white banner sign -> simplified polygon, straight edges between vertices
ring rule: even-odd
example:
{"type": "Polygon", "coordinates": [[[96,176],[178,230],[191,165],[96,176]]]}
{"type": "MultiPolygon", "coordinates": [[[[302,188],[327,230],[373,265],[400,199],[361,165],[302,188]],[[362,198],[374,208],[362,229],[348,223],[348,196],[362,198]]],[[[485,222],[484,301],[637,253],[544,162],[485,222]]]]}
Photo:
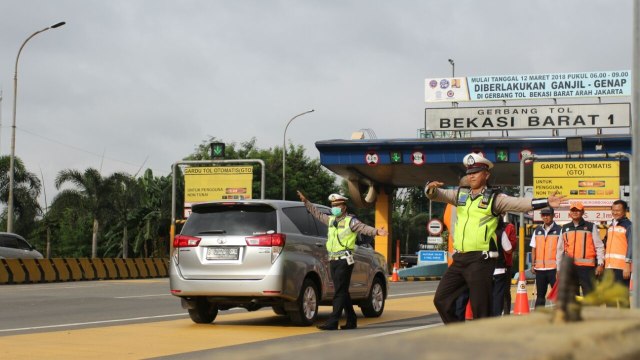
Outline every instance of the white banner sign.
{"type": "Polygon", "coordinates": [[[446,101],[450,102],[469,101],[469,93],[467,85],[467,81],[465,77],[460,77],[458,78],[449,78],[427,79],[425,81],[425,100],[427,103],[432,102],[442,102],[446,101]]]}
{"type": "Polygon", "coordinates": [[[631,107],[629,103],[611,103],[607,104],[553,105],[521,106],[487,107],[426,108],[427,130],[497,130],[550,129],[576,129],[599,128],[630,127],[631,107]]]}
{"type": "Polygon", "coordinates": [[[498,75],[450,78],[430,78],[425,80],[425,99],[426,103],[441,102],[513,100],[524,99],[541,99],[575,97],[631,96],[631,72],[627,70],[609,71],[563,73],[512,75],[498,75]]]}

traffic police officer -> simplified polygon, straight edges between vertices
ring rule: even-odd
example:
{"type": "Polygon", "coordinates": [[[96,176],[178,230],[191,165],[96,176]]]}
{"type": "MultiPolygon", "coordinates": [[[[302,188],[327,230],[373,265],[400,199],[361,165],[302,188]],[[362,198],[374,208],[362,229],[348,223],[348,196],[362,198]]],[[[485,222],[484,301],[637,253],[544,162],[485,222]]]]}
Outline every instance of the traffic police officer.
{"type": "Polygon", "coordinates": [[[454,248],[456,252],[453,256],[453,263],[444,274],[438,286],[434,299],[434,303],[444,323],[449,323],[459,321],[455,314],[455,300],[467,285],[470,292],[471,307],[475,318],[490,317],[492,300],[492,276],[497,256],[496,231],[500,214],[508,212],[523,212],[550,206],[555,207],[559,206],[564,197],[555,193],[544,199],[515,198],[500,193],[497,189],[489,188],[487,184],[493,164],[481,155],[476,153],[470,153],[464,157],[463,161],[470,186],[448,190],[438,189],[445,184],[438,181],[428,181],[425,186],[425,193],[430,200],[449,203],[457,206],[457,219],[454,237],[454,248]]]}
{"type": "Polygon", "coordinates": [[[328,225],[328,239],[326,246],[330,262],[330,272],[334,287],[333,310],[327,321],[317,327],[322,330],[337,330],[339,319],[344,309],[346,313],[347,320],[345,325],[339,327],[344,330],[357,328],[357,319],[349,292],[350,279],[354,266],[354,260],[353,256],[357,233],[372,236],[380,235],[384,236],[388,234],[384,228],[376,228],[366,225],[347,213],[346,201],[349,199],[339,194],[331,194],[328,198],[332,206],[331,211],[332,215],[328,215],[321,212],[311,204],[301,192],[297,191],[298,196],[312,215],[322,222],[328,225]]]}

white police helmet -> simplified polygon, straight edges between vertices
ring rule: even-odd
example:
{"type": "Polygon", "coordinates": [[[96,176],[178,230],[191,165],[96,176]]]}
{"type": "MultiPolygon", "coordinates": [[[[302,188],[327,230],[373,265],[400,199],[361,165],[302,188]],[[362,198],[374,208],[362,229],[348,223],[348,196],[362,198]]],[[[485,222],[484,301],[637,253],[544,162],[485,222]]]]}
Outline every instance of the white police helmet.
{"type": "Polygon", "coordinates": [[[481,155],[477,153],[471,153],[466,155],[463,159],[463,163],[466,168],[466,174],[470,174],[478,172],[484,170],[488,170],[493,168],[493,163],[481,155]]]}
{"type": "Polygon", "coordinates": [[[348,202],[348,198],[342,195],[336,193],[332,193],[334,194],[329,195],[328,199],[331,203],[333,205],[338,205],[346,203],[347,200],[348,202]]]}

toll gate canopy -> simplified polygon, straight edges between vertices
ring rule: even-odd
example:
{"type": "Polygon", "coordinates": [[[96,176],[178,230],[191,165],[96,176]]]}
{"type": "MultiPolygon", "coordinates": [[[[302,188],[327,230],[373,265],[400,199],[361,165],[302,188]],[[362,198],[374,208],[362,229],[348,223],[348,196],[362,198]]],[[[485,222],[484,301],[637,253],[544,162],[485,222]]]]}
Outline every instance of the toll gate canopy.
{"type": "MultiPolygon", "coordinates": [[[[631,153],[631,137],[627,135],[596,135],[598,136],[520,138],[514,137],[482,138],[408,139],[323,140],[315,143],[320,153],[320,163],[331,171],[353,183],[386,188],[423,186],[427,180],[435,180],[444,182],[446,186],[455,186],[464,174],[463,157],[470,152],[480,152],[494,164],[489,182],[493,186],[509,185],[517,187],[520,183],[520,160],[523,153],[532,153],[538,155],[566,155],[569,161],[579,161],[583,154],[613,154],[617,152],[631,153]],[[582,151],[569,151],[567,142],[581,142],[582,151]]],[[[629,185],[629,161],[625,158],[619,158],[620,162],[620,185],[629,185]]],[[[524,181],[526,186],[532,185],[532,165],[525,165],[524,181]]]]}

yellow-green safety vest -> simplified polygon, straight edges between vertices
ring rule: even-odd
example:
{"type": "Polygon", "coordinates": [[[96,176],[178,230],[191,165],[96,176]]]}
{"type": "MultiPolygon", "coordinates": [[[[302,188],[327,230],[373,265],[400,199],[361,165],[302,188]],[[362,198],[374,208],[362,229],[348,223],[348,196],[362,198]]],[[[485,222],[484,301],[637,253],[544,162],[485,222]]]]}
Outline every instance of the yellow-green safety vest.
{"type": "Polygon", "coordinates": [[[479,251],[497,251],[496,231],[498,224],[498,217],[492,213],[492,207],[496,194],[492,189],[486,188],[481,195],[472,200],[470,194],[470,188],[461,187],[458,191],[457,200],[457,217],[454,235],[454,249],[460,252],[479,251]]]}
{"type": "Polygon", "coordinates": [[[346,216],[338,222],[337,227],[334,226],[335,216],[329,216],[328,225],[328,239],[326,246],[330,256],[333,255],[344,253],[345,250],[354,250],[357,234],[351,230],[350,225],[352,217],[346,216]]]}

